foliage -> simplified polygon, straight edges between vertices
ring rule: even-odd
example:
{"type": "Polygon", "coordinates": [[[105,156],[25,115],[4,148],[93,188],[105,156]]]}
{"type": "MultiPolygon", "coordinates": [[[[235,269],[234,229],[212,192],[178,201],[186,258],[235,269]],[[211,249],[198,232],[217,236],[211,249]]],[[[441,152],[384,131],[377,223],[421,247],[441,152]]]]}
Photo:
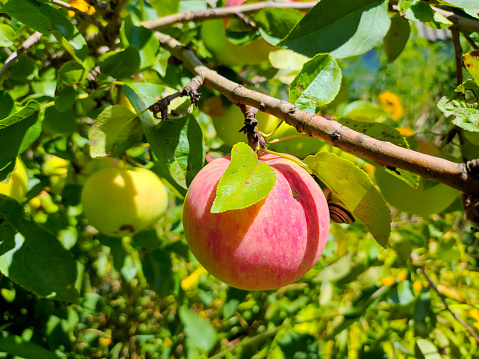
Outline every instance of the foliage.
{"type": "MultiPolygon", "coordinates": [[[[18,201],[0,193],[0,357],[47,358],[265,357],[278,358],[420,358],[424,357],[477,358],[479,325],[479,278],[477,271],[479,232],[466,221],[459,196],[446,210],[421,219],[388,206],[373,182],[377,164],[324,143],[298,162],[317,175],[318,185],[329,188],[358,221],[349,225],[333,223],[327,244],[317,264],[300,281],[276,290],[247,292],[224,285],[204,270],[190,252],[183,234],[182,205],[190,183],[205,163],[232,151],[216,133],[207,101],[222,96],[217,108],[229,102],[215,84],[203,83],[199,102],[181,91],[197,75],[159,43],[149,21],[169,15],[223,6],[225,1],[185,0],[93,0],[51,1],[29,0],[0,0],[0,64],[0,180],[8,181],[22,160],[28,169],[28,192],[18,201]],[[104,167],[144,167],[156,173],[168,188],[168,211],[155,225],[130,237],[112,238],[98,232],[84,216],[81,195],[84,183],[93,172],[104,167]]],[[[453,25],[439,10],[451,11],[479,27],[479,9],[475,0],[451,0],[433,5],[426,1],[322,0],[307,13],[291,9],[268,9],[246,14],[254,23],[235,18],[223,23],[220,53],[205,36],[201,21],[173,22],[161,30],[186,45],[208,66],[231,81],[295,104],[299,109],[337,119],[340,124],[367,136],[419,151],[424,138],[436,147],[437,155],[459,162],[479,157],[478,96],[477,32],[459,27],[461,42],[446,41],[434,43],[418,36],[415,22],[440,30],[453,25]],[[462,46],[467,71],[456,73],[454,47],[462,46]]],[[[219,183],[233,183],[238,202],[218,195],[218,211],[247,206],[268,194],[274,180],[248,146],[236,145],[235,165],[219,183]],[[253,176],[268,177],[259,187],[245,192],[244,181],[253,176]]],[[[418,175],[388,166],[388,172],[415,188],[418,175]]],[[[433,187],[438,183],[419,179],[420,186],[433,187]]]]}

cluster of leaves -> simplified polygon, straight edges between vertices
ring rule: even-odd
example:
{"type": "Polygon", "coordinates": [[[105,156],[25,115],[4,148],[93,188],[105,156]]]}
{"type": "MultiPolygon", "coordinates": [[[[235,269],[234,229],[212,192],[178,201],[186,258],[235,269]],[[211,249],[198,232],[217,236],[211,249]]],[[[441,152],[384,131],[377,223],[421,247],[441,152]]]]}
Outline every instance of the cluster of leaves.
{"type": "MultiPolygon", "coordinates": [[[[474,357],[477,345],[436,294],[419,269],[425,264],[432,280],[448,297],[449,307],[471,326],[478,326],[479,313],[472,311],[478,296],[476,233],[466,228],[461,211],[424,220],[399,215],[390,233],[391,213],[367,171],[371,164],[332,149],[304,159],[304,163],[331,189],[361,222],[346,228],[335,225],[320,262],[299,282],[276,291],[250,293],[226,287],[207,274],[190,254],[184,240],[181,220],[182,200],[195,174],[203,167],[206,157],[230,152],[214,134],[211,118],[202,110],[202,104],[219,93],[204,87],[199,109],[191,105],[190,99],[179,98],[169,105],[168,121],[155,118],[147,109],[161,97],[174,93],[189,83],[194,75],[160,46],[153,33],[140,22],[180,12],[208,9],[208,1],[89,1],[88,14],[69,13],[66,8],[43,0],[2,0],[0,32],[0,61],[5,64],[13,51],[20,51],[16,63],[0,72],[0,181],[10,178],[19,155],[29,168],[29,190],[22,203],[0,195],[0,305],[2,309],[0,351],[25,358],[86,357],[197,357],[211,355],[218,357],[398,357],[445,355],[455,358],[474,357]],[[94,232],[83,215],[80,195],[92,158],[121,157],[133,164],[149,167],[166,181],[171,200],[167,215],[155,227],[119,241],[94,232]],[[64,182],[57,190],[57,175],[47,174],[44,168],[51,154],[65,159],[68,167],[64,182]],[[38,41],[24,52],[22,44],[36,36],[38,41]],[[119,42],[107,41],[116,28],[119,42]]],[[[187,23],[164,30],[193,49],[206,63],[228,78],[251,85],[262,76],[261,90],[282,96],[304,111],[342,116],[338,122],[372,137],[405,147],[409,144],[396,128],[404,125],[373,98],[350,91],[356,72],[341,71],[366,58],[359,56],[371,50],[382,52],[389,62],[401,60],[414,20],[439,29],[452,25],[425,1],[399,1],[399,13],[391,17],[392,2],[376,0],[347,1],[322,0],[305,15],[290,9],[265,9],[251,16],[257,28],[232,19],[225,34],[236,44],[262,38],[278,48],[263,62],[243,70],[242,63],[225,67],[202,37],[201,24],[187,23]]],[[[477,158],[478,71],[474,53],[464,58],[472,77],[456,89],[466,97],[440,101],[439,108],[446,116],[457,116],[438,130],[444,135],[455,127],[463,157],[477,158]]],[[[449,0],[447,5],[472,18],[478,18],[475,0],[449,0]]],[[[415,187],[419,178],[402,170],[400,178],[415,187]]],[[[474,34],[462,33],[474,42],[474,34]]]]}

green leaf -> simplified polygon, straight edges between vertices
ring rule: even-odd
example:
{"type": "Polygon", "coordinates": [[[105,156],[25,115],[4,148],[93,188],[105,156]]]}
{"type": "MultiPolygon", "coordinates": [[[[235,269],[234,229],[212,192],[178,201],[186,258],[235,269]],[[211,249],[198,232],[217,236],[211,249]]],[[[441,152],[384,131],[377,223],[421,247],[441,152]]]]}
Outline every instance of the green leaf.
{"type": "Polygon", "coordinates": [[[438,350],[435,345],[428,340],[426,339],[417,339],[416,342],[415,352],[416,354],[416,358],[421,359],[440,359],[443,357],[439,354],[438,350]]]}
{"type": "Polygon", "coordinates": [[[34,222],[26,214],[22,206],[15,200],[0,194],[0,231],[3,235],[0,244],[0,270],[14,282],[40,296],[73,302],[77,300],[79,295],[74,286],[77,275],[77,268],[76,263],[71,254],[64,248],[53,234],[34,222]]]}
{"type": "Polygon", "coordinates": [[[0,122],[5,125],[9,124],[9,125],[0,129],[0,153],[2,154],[0,157],[0,181],[2,181],[9,176],[13,168],[15,162],[15,158],[19,155],[26,149],[26,145],[32,138],[25,138],[28,133],[31,133],[31,127],[37,125],[38,116],[38,112],[32,111],[40,105],[34,101],[31,101],[23,108],[0,122]]]}
{"type": "Polygon", "coordinates": [[[259,28],[260,33],[267,42],[274,46],[291,31],[291,30],[302,18],[301,12],[291,9],[279,9],[266,9],[261,11],[254,16],[254,21],[259,28]]]}
{"type": "Polygon", "coordinates": [[[195,348],[207,353],[212,349],[216,341],[216,331],[211,326],[208,321],[200,317],[194,312],[186,307],[183,306],[179,308],[179,316],[184,326],[184,330],[187,340],[187,347],[190,349],[195,348]]]}
{"type": "Polygon", "coordinates": [[[91,157],[96,158],[103,157],[111,155],[116,156],[121,154],[141,140],[143,133],[140,121],[135,113],[132,112],[127,108],[120,105],[116,105],[105,108],[95,121],[89,132],[90,150],[91,157]]]}
{"type": "Polygon", "coordinates": [[[351,162],[336,155],[328,152],[320,152],[313,156],[308,156],[304,161],[315,174],[341,201],[351,213],[365,225],[379,244],[384,247],[388,245],[388,240],[391,228],[391,216],[390,211],[384,199],[367,174],[351,162]]]}
{"type": "Polygon", "coordinates": [[[406,10],[405,13],[406,18],[412,21],[425,23],[428,26],[435,29],[442,29],[450,27],[453,23],[445,17],[432,9],[430,3],[419,1],[414,3],[411,7],[406,10]]]}
{"type": "Polygon", "coordinates": [[[139,51],[140,59],[140,68],[152,67],[157,62],[157,58],[159,54],[159,43],[151,30],[141,26],[135,26],[132,22],[129,16],[125,21],[121,29],[122,42],[128,45],[134,46],[139,51]]]}
{"type": "Polygon", "coordinates": [[[479,85],[479,50],[474,50],[476,51],[469,52],[463,55],[463,59],[464,65],[473,78],[476,84],[479,85]]]}
{"type": "Polygon", "coordinates": [[[0,27],[0,46],[3,47],[8,47],[12,45],[13,45],[13,41],[16,34],[15,30],[10,26],[5,24],[1,24],[0,27]]]}
{"type": "Polygon", "coordinates": [[[455,89],[455,92],[461,92],[463,93],[469,90],[470,91],[471,91],[475,94],[476,98],[479,98],[479,85],[472,79],[468,79],[460,85],[455,89]]]}
{"type": "Polygon", "coordinates": [[[331,102],[335,98],[339,91],[341,84],[341,70],[332,56],[328,54],[318,54],[310,60],[305,63],[297,77],[291,82],[289,93],[289,101],[300,109],[304,111],[315,113],[319,111],[321,106],[331,102]]]}
{"type": "Polygon", "coordinates": [[[2,130],[9,126],[10,126],[23,120],[40,110],[40,105],[37,101],[31,100],[25,106],[25,107],[13,114],[4,119],[0,120],[0,130],[2,130]]]}
{"type": "Polygon", "coordinates": [[[102,74],[109,75],[117,79],[129,77],[139,71],[141,62],[141,58],[138,49],[132,46],[128,46],[125,50],[114,52],[109,52],[100,58],[100,67],[102,74]]]}
{"type": "Polygon", "coordinates": [[[8,336],[4,337],[0,337],[0,351],[14,356],[23,358],[28,359],[58,359],[58,357],[52,352],[37,344],[28,341],[19,336],[9,334],[8,336]]]}
{"type": "Polygon", "coordinates": [[[87,73],[85,68],[78,62],[71,61],[64,64],[60,69],[58,73],[58,82],[66,85],[71,86],[75,85],[85,78],[84,77],[87,73]]]}
{"type": "Polygon", "coordinates": [[[307,56],[312,57],[319,53],[331,53],[336,59],[349,57],[362,54],[374,48],[387,32],[390,25],[387,0],[359,0],[355,1],[345,0],[322,0],[316,4],[278,45],[290,49],[307,56]]]}
{"type": "Polygon", "coordinates": [[[179,11],[180,1],[181,0],[149,0],[150,4],[156,11],[158,15],[158,17],[163,17],[169,15],[175,14],[179,11]]]}
{"type": "Polygon", "coordinates": [[[76,93],[76,88],[72,87],[64,87],[61,91],[60,89],[59,95],[55,100],[55,106],[58,111],[63,112],[68,110],[72,108],[76,102],[77,92],[76,93]]]}
{"type": "MultiPolygon", "coordinates": [[[[158,160],[157,167],[159,174],[169,182],[182,194],[186,194],[186,189],[199,171],[203,167],[205,154],[205,148],[203,136],[201,128],[193,116],[189,116],[184,118],[162,122],[161,128],[157,128],[152,115],[150,111],[146,111],[139,116],[142,123],[144,132],[151,147],[158,160]]],[[[128,85],[124,85],[124,93],[139,114],[147,108],[142,99],[134,89],[128,85]]]]}
{"type": "Polygon", "coordinates": [[[143,273],[152,290],[156,292],[159,296],[164,297],[172,294],[176,288],[175,287],[174,273],[172,271],[172,267],[173,265],[171,259],[170,252],[158,249],[153,251],[148,252],[142,262],[143,273]]]}
{"type": "Polygon", "coordinates": [[[410,30],[409,21],[400,15],[395,15],[391,20],[391,25],[386,35],[383,39],[384,49],[389,63],[393,62],[401,53],[405,47],[410,35],[410,30]]]}
{"type": "Polygon", "coordinates": [[[35,30],[40,32],[45,35],[52,34],[77,61],[82,60],[88,55],[88,48],[85,40],[68,18],[63,15],[60,11],[47,4],[38,2],[33,0],[10,0],[2,9],[2,11],[11,15],[21,22],[35,30]]]}
{"type": "Polygon", "coordinates": [[[442,97],[437,105],[439,109],[443,112],[446,117],[453,115],[457,116],[452,122],[457,126],[465,130],[473,132],[479,132],[479,105],[475,104],[469,104],[462,100],[453,100],[449,101],[446,97],[442,97]]]}
{"type": "Polygon", "coordinates": [[[5,90],[0,90],[0,119],[4,119],[4,118],[9,116],[15,109],[15,102],[10,94],[5,90]]]}
{"type": "Polygon", "coordinates": [[[273,188],[276,180],[276,173],[270,166],[263,162],[259,161],[257,155],[247,144],[240,142],[233,146],[231,153],[231,161],[217,185],[216,196],[211,209],[211,213],[219,213],[231,210],[246,208],[258,202],[267,196],[273,188]]]}
{"type": "MultiPolygon", "coordinates": [[[[409,148],[406,139],[395,128],[383,123],[358,121],[344,118],[335,118],[335,121],[349,128],[373,138],[383,141],[387,141],[404,148],[409,148]]],[[[419,177],[418,175],[402,169],[396,169],[396,172],[394,171],[387,170],[387,172],[402,180],[415,189],[418,183],[419,177]]]]}
{"type": "Polygon", "coordinates": [[[447,0],[447,3],[450,5],[461,8],[478,9],[479,9],[479,5],[477,1],[478,0],[447,0]]]}
{"type": "Polygon", "coordinates": [[[336,261],[322,269],[319,273],[313,280],[313,282],[323,282],[336,281],[342,279],[348,275],[354,267],[354,263],[352,259],[353,254],[354,253],[351,251],[336,261]]]}

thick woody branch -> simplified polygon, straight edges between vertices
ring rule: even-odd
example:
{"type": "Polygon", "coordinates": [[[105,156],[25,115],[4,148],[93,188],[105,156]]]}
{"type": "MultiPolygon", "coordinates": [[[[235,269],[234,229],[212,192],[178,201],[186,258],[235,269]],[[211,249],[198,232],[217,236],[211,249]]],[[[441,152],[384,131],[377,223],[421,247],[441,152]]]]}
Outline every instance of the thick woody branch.
{"type": "Polygon", "coordinates": [[[438,181],[472,195],[479,196],[479,176],[471,171],[462,163],[456,163],[440,158],[423,154],[382,141],[377,140],[352,130],[336,122],[314,114],[302,111],[290,103],[246,88],[219,75],[214,71],[204,66],[191,49],[187,48],[176,40],[165,34],[157,32],[156,36],[162,46],[168,50],[177,58],[183,61],[184,65],[196,76],[201,76],[204,80],[204,85],[220,92],[234,103],[249,105],[257,108],[261,111],[271,114],[283,120],[294,127],[299,131],[321,139],[335,146],[368,158],[381,165],[401,168],[420,175],[425,178],[438,181]]]}
{"type": "Polygon", "coordinates": [[[172,15],[149,21],[143,22],[142,25],[147,28],[156,30],[162,28],[171,26],[176,24],[190,22],[190,21],[197,22],[214,19],[223,18],[228,18],[237,17],[239,13],[245,15],[269,8],[285,8],[301,10],[308,10],[318,3],[314,1],[312,2],[285,3],[265,2],[252,4],[221,8],[203,10],[192,12],[180,13],[172,15]]]}

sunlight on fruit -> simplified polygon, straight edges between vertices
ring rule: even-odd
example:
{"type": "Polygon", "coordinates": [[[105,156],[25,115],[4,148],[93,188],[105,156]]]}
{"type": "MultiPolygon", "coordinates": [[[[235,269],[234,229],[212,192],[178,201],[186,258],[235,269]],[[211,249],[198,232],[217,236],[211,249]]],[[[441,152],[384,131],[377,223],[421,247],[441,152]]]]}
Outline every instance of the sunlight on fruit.
{"type": "Polygon", "coordinates": [[[167,208],[168,202],[168,196],[165,186],[157,176],[149,170],[140,168],[133,170],[114,168],[105,168],[93,173],[85,183],[82,194],[83,210],[91,225],[101,232],[109,236],[120,237],[136,233],[157,222],[163,215],[167,208]]]}
{"type": "Polygon", "coordinates": [[[0,193],[11,197],[16,199],[17,201],[21,202],[27,192],[28,176],[27,170],[21,159],[17,158],[14,172],[7,183],[0,182],[0,193]]]}

